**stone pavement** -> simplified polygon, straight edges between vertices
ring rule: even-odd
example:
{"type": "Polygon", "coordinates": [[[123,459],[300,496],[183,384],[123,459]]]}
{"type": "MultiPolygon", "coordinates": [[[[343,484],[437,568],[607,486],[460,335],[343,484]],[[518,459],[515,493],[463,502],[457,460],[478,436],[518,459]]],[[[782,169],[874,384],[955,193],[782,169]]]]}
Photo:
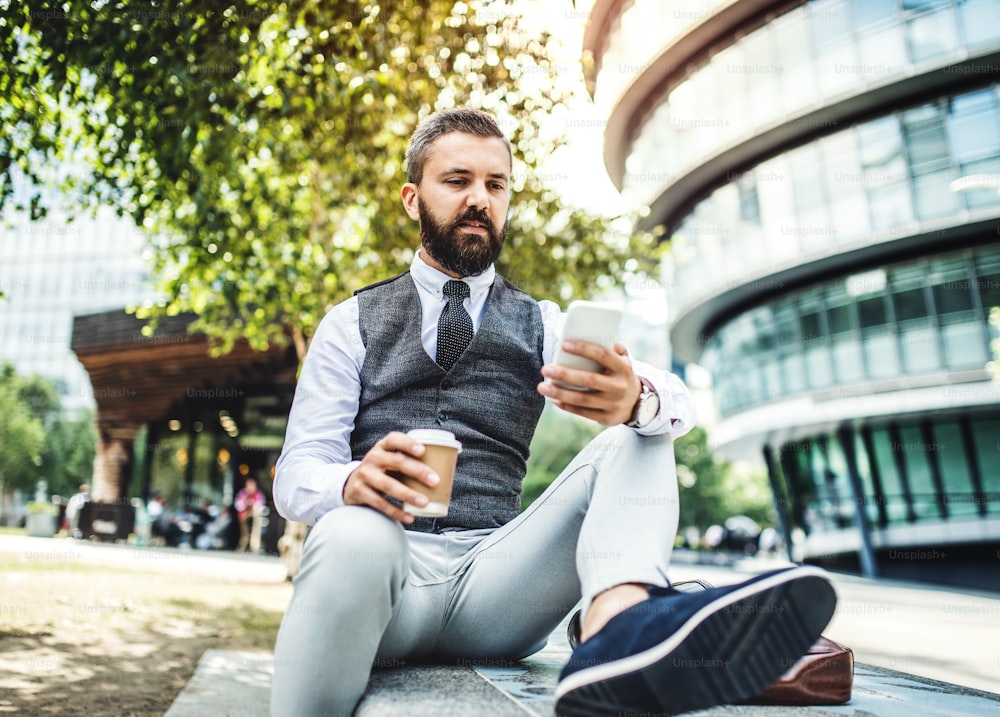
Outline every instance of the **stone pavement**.
{"type": "MultiPolygon", "coordinates": [[[[554,713],[554,690],[560,669],[571,652],[565,638],[565,625],[561,625],[551,636],[546,649],[514,665],[412,666],[375,670],[356,717],[526,717],[552,717],[554,713]]],[[[831,707],[726,706],[698,712],[703,717],[786,715],[790,717],[814,717],[844,715],[859,717],[1000,717],[1000,694],[973,689],[857,662],[853,698],[847,705],[831,707]]],[[[165,717],[267,717],[273,658],[272,654],[210,650],[205,653],[192,679],[170,708],[165,717]]]]}

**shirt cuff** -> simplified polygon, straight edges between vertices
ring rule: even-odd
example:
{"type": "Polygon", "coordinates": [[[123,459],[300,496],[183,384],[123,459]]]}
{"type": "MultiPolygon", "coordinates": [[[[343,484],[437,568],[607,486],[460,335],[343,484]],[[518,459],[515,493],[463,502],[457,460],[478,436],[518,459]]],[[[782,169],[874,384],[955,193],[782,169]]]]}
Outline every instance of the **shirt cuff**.
{"type": "Polygon", "coordinates": [[[328,512],[345,505],[343,497],[343,490],[349,476],[361,461],[352,461],[345,464],[329,464],[319,467],[299,467],[300,471],[311,473],[310,480],[301,480],[300,475],[280,475],[275,483],[276,488],[284,481],[294,482],[287,493],[279,487],[275,495],[276,503],[280,500],[279,512],[287,519],[309,525],[313,525],[328,512]]]}

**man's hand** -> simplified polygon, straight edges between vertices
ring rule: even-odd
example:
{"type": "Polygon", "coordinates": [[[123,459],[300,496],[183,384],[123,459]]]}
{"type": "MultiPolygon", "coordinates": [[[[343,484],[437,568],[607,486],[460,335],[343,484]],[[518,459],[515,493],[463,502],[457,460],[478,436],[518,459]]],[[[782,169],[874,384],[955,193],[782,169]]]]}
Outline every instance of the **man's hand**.
{"type": "Polygon", "coordinates": [[[367,505],[395,520],[408,524],[413,522],[414,516],[391,503],[386,496],[395,498],[403,502],[422,507],[428,504],[427,497],[408,487],[390,472],[411,478],[430,487],[436,485],[440,480],[436,473],[418,459],[426,451],[423,445],[402,432],[392,432],[377,442],[348,477],[343,490],[344,504],[349,505],[367,505]]]}
{"type": "Polygon", "coordinates": [[[602,366],[603,373],[568,368],[553,364],[546,364],[542,369],[542,376],[569,384],[584,387],[591,390],[581,391],[562,387],[550,382],[542,382],[538,386],[539,393],[551,399],[556,406],[571,413],[593,420],[605,426],[611,426],[626,422],[630,419],[641,392],[641,383],[634,373],[625,347],[617,342],[613,350],[594,343],[579,341],[564,341],[563,348],[568,352],[592,359],[602,366]]]}

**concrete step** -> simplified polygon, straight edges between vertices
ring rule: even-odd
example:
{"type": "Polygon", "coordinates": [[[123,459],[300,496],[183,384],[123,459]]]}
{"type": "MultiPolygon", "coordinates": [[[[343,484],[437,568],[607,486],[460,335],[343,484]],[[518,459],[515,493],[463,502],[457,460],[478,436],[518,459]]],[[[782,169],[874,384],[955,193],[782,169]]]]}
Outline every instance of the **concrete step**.
{"type": "MultiPolygon", "coordinates": [[[[523,717],[554,717],[554,691],[559,671],[568,656],[568,648],[551,643],[545,650],[514,665],[412,666],[374,670],[366,695],[356,711],[357,717],[523,717]]],[[[825,707],[723,706],[699,712],[700,717],[756,716],[821,717],[844,715],[875,717],[985,717],[1000,716],[1000,696],[873,666],[856,664],[853,698],[847,705],[825,707]]],[[[204,654],[194,675],[167,713],[165,717],[267,717],[273,660],[269,653],[210,650],[204,654]]]]}

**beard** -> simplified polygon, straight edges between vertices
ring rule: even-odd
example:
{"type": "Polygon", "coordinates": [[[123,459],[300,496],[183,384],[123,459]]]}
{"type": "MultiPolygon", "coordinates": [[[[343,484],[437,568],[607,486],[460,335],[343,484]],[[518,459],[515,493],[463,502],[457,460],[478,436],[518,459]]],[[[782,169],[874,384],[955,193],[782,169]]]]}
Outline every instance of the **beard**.
{"type": "Polygon", "coordinates": [[[446,270],[463,277],[481,274],[496,260],[502,249],[507,229],[507,222],[498,230],[484,211],[470,208],[449,225],[439,219],[418,199],[422,246],[435,261],[446,270]],[[485,236],[464,231],[461,224],[468,221],[475,221],[484,224],[487,232],[485,236]]]}

